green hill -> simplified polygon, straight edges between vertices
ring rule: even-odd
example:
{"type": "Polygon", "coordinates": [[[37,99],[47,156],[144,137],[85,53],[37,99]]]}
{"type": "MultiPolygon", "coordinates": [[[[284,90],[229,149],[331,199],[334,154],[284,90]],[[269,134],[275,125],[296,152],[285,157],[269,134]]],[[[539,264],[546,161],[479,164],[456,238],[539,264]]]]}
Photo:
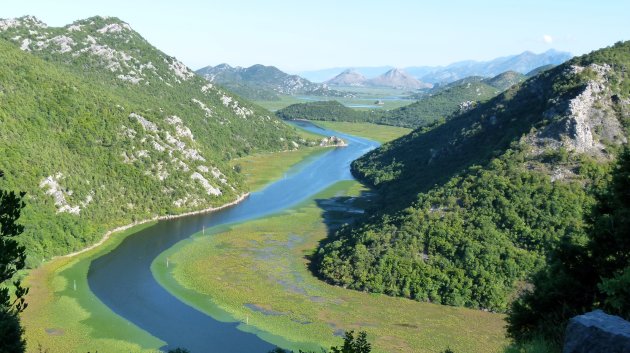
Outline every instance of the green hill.
{"type": "Polygon", "coordinates": [[[276,116],[282,119],[289,120],[305,119],[309,120],[328,121],[363,122],[379,122],[372,113],[353,109],[346,106],[336,101],[333,100],[329,101],[316,101],[304,103],[293,104],[285,108],[276,111],[276,116]]]}
{"type": "Polygon", "coordinates": [[[584,235],[584,216],[593,203],[593,195],[606,181],[609,162],[615,158],[620,145],[627,142],[630,119],[630,82],[624,72],[630,63],[630,41],[577,58],[540,74],[471,110],[456,115],[439,126],[421,129],[372,151],[353,163],[352,169],[355,176],[378,190],[382,198],[364,220],[333,235],[321,246],[314,260],[315,271],[326,281],[352,288],[440,303],[503,311],[529,275],[544,263],[546,254],[563,235],[578,238],[584,235]]]}
{"type": "Polygon", "coordinates": [[[483,82],[501,91],[504,91],[512,86],[521,82],[526,79],[526,75],[513,71],[506,71],[496,76],[489,78],[483,80],[483,82]]]}
{"type": "Polygon", "coordinates": [[[387,125],[415,128],[430,125],[443,120],[455,113],[469,109],[480,103],[488,100],[511,86],[524,81],[524,75],[513,72],[507,72],[488,79],[476,76],[465,78],[449,84],[438,87],[428,92],[416,96],[418,101],[403,107],[387,111],[372,110],[368,111],[359,111],[346,107],[335,101],[321,102],[311,102],[295,104],[287,107],[276,112],[277,116],[284,119],[298,119],[321,120],[356,122],[368,122],[387,125]]]}
{"type": "Polygon", "coordinates": [[[242,177],[228,165],[230,159],[256,152],[297,148],[293,142],[304,143],[294,130],[275,118],[270,113],[210,85],[175,59],[155,49],[125,23],[116,19],[95,17],[61,28],[48,27],[31,17],[0,21],[0,76],[0,134],[1,146],[0,169],[6,173],[2,188],[27,191],[27,205],[22,220],[27,228],[20,241],[29,249],[29,265],[34,266],[45,258],[78,250],[94,242],[110,228],[150,217],[203,209],[231,201],[246,190],[242,177]]]}

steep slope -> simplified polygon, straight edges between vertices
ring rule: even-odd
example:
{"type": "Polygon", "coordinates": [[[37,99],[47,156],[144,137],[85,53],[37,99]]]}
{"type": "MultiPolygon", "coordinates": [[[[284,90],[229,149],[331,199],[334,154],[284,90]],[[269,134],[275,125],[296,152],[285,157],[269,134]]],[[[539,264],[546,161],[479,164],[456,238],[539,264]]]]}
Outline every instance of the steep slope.
{"type": "Polygon", "coordinates": [[[504,91],[510,87],[514,85],[524,81],[527,76],[515,71],[506,71],[494,77],[483,80],[483,82],[491,86],[496,88],[500,91],[504,91]]]}
{"type": "Polygon", "coordinates": [[[378,87],[387,87],[399,89],[405,89],[410,90],[424,88],[429,88],[432,86],[422,82],[411,76],[405,72],[399,69],[394,68],[388,71],[381,75],[366,81],[366,85],[378,87]]]}
{"type": "Polygon", "coordinates": [[[535,76],[540,73],[547,70],[551,69],[557,65],[551,64],[547,64],[549,65],[544,65],[536,68],[530,71],[525,74],[526,78],[529,78],[535,76]]]}
{"type": "Polygon", "coordinates": [[[342,86],[363,86],[366,84],[367,78],[360,73],[354,69],[347,69],[342,72],[333,78],[324,82],[329,85],[342,86]]]}
{"type": "Polygon", "coordinates": [[[0,21],[0,36],[11,41],[0,40],[0,138],[3,150],[0,166],[7,176],[2,182],[7,188],[29,192],[23,221],[27,228],[22,240],[29,250],[29,264],[34,265],[46,258],[79,249],[95,241],[107,229],[139,219],[203,209],[233,200],[246,190],[241,177],[226,163],[232,158],[254,152],[295,148],[302,142],[296,132],[265,111],[210,85],[179,62],[155,49],[124,23],[116,19],[98,17],[77,22],[62,28],[50,28],[31,17],[0,21]]]}
{"type": "Polygon", "coordinates": [[[218,84],[248,99],[261,100],[279,100],[278,94],[293,95],[311,95],[337,97],[343,97],[350,94],[331,90],[326,85],[313,83],[299,76],[286,74],[274,66],[254,65],[248,68],[236,67],[232,67],[227,64],[222,64],[214,67],[208,66],[195,71],[210,82],[218,84]]]}
{"type": "Polygon", "coordinates": [[[452,305],[460,305],[499,311],[505,310],[510,299],[524,279],[543,263],[546,253],[561,238],[567,236],[579,238],[584,235],[584,215],[593,203],[593,194],[606,179],[608,163],[627,140],[630,123],[630,82],[625,69],[630,63],[630,41],[577,58],[536,76],[496,97],[433,128],[419,129],[368,154],[353,163],[352,168],[354,175],[377,189],[382,198],[364,220],[335,234],[321,247],[314,261],[315,272],[330,282],[348,287],[452,305]]]}
{"type": "Polygon", "coordinates": [[[457,81],[451,84],[418,95],[418,101],[406,106],[385,112],[380,114],[382,123],[402,126],[416,128],[433,124],[438,121],[449,118],[453,114],[471,109],[478,104],[487,100],[497,95],[503,90],[485,82],[487,81],[478,77],[472,77],[457,81]]]}

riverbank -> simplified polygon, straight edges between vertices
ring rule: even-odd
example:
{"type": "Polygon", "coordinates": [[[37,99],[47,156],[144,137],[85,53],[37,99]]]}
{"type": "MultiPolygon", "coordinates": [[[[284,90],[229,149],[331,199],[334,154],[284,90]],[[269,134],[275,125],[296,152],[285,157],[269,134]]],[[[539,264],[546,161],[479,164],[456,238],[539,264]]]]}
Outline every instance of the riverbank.
{"type": "Polygon", "coordinates": [[[273,343],[293,349],[319,345],[325,347],[339,344],[341,340],[338,336],[345,330],[366,330],[376,352],[438,352],[450,347],[457,352],[499,352],[505,344],[503,315],[462,308],[451,307],[355,291],[329,285],[314,277],[308,269],[308,258],[319,242],[327,236],[328,228],[348,221],[354,213],[360,212],[363,200],[354,198],[366,190],[357,181],[342,181],[296,206],[277,214],[235,225],[210,229],[178,244],[160,255],[153,263],[152,270],[161,285],[187,303],[211,315],[217,312],[216,306],[241,322],[240,329],[259,330],[270,334],[261,336],[273,343]],[[276,336],[282,336],[286,342],[273,341],[276,336]]]}
{"type": "MultiPolygon", "coordinates": [[[[133,352],[154,353],[165,343],[116,314],[98,299],[90,289],[87,280],[88,271],[92,260],[114,249],[127,237],[162,220],[178,218],[217,211],[235,205],[249,197],[249,192],[224,205],[176,215],[157,216],[115,228],[105,233],[99,241],[79,251],[52,259],[36,269],[30,271],[25,279],[25,284],[31,289],[27,298],[30,307],[21,315],[28,347],[27,352],[40,353],[39,347],[50,352],[90,351],[97,350],[101,352],[133,352]]],[[[285,152],[253,156],[249,159],[253,166],[262,164],[256,160],[275,160],[275,173],[281,173],[310,155],[330,149],[322,148],[312,148],[299,153],[285,152]]]]}
{"type": "MultiPolygon", "coordinates": [[[[95,249],[104,244],[113,234],[131,229],[131,228],[151,222],[155,222],[163,220],[175,219],[190,216],[214,212],[233,206],[241,202],[251,194],[249,192],[240,195],[234,201],[215,207],[211,207],[201,210],[186,212],[181,214],[171,215],[155,216],[151,218],[139,221],[132,222],[132,223],[115,228],[105,233],[103,237],[97,242],[85,248],[59,257],[64,258],[70,258],[87,252],[95,249]]],[[[55,257],[51,260],[54,260],[58,257],[55,257]]]]}
{"type": "MultiPolygon", "coordinates": [[[[130,236],[155,223],[150,221],[116,234],[109,234],[101,244],[67,258],[59,258],[33,271],[27,280],[32,289],[28,299],[31,305],[23,317],[30,352],[39,352],[38,344],[42,345],[43,350],[48,349],[52,352],[79,351],[121,352],[119,351],[151,352],[164,345],[165,343],[116,314],[98,299],[88,285],[87,278],[92,261],[118,248],[121,243],[130,236]]],[[[267,155],[266,159],[282,160],[289,156],[296,157],[292,154],[283,152],[273,156],[267,155]]],[[[328,161],[316,163],[320,171],[322,167],[344,165],[345,163],[328,161]]],[[[288,170],[292,164],[278,162],[275,176],[280,171],[288,170]]],[[[333,155],[345,155],[347,149],[326,149],[333,155]]],[[[320,181],[316,179],[315,185],[320,181]]],[[[172,218],[176,216],[165,216],[172,218]]]]}
{"type": "Polygon", "coordinates": [[[312,121],[311,123],[324,128],[337,131],[348,134],[359,136],[383,143],[385,143],[405,135],[414,130],[408,128],[392,126],[367,123],[356,123],[332,121],[312,121]]]}
{"type": "Polygon", "coordinates": [[[29,306],[21,315],[27,342],[27,352],[31,353],[52,352],[84,352],[97,350],[101,352],[131,352],[154,353],[165,343],[147,333],[114,313],[92,293],[87,282],[87,275],[91,261],[104,253],[111,251],[128,236],[147,227],[153,226],[154,221],[130,228],[111,237],[98,247],[71,257],[58,257],[29,272],[25,283],[30,289],[27,299],[29,306]]]}
{"type": "Polygon", "coordinates": [[[279,180],[285,176],[287,170],[300,163],[307,163],[332,149],[329,147],[313,147],[308,149],[303,149],[291,151],[286,151],[274,153],[262,153],[236,159],[231,162],[232,167],[239,169],[241,174],[245,177],[245,181],[249,188],[252,192],[257,191],[275,180],[279,180]]]}

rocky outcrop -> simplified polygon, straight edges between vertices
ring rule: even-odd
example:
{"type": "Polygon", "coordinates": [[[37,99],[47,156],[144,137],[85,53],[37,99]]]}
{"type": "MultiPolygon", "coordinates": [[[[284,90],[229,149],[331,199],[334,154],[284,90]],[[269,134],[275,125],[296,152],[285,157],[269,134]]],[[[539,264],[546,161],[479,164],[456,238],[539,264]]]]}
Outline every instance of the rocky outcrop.
{"type": "Polygon", "coordinates": [[[330,137],[323,138],[320,143],[320,146],[327,147],[334,146],[338,147],[342,147],[347,146],[347,143],[342,139],[338,137],[334,136],[330,136],[330,137]]]}
{"type": "Polygon", "coordinates": [[[564,148],[568,150],[595,156],[606,155],[605,144],[618,144],[627,142],[620,122],[613,107],[613,103],[607,76],[612,67],[605,65],[592,64],[587,67],[573,66],[569,67],[564,74],[568,76],[579,74],[585,70],[593,72],[593,78],[587,82],[582,91],[572,99],[567,100],[559,99],[553,102],[551,107],[543,113],[545,118],[554,122],[528,138],[531,145],[535,146],[534,154],[540,153],[547,148],[564,148]]]}
{"type": "Polygon", "coordinates": [[[563,353],[630,353],[630,323],[617,316],[609,315],[600,310],[595,311],[574,317],[570,320],[566,330],[563,353]]]}

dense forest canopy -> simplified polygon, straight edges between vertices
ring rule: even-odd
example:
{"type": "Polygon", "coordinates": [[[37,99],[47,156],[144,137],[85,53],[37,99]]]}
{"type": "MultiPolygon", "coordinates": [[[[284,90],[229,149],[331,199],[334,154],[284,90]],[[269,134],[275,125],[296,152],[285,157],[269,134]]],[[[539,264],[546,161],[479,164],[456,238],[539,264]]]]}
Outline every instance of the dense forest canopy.
{"type": "Polygon", "coordinates": [[[382,198],[363,220],[336,233],[320,246],[314,264],[317,273],[327,281],[352,288],[446,304],[505,311],[516,293],[526,287],[529,276],[542,268],[548,255],[564,237],[584,238],[586,234],[586,219],[598,193],[609,179],[610,163],[618,153],[620,145],[627,142],[630,119],[630,90],[625,68],[630,66],[630,41],[577,58],[540,74],[469,111],[461,113],[434,127],[420,128],[367,154],[352,164],[353,174],[378,190],[382,198]],[[579,135],[573,128],[574,124],[584,124],[589,127],[588,136],[579,135]]]}

